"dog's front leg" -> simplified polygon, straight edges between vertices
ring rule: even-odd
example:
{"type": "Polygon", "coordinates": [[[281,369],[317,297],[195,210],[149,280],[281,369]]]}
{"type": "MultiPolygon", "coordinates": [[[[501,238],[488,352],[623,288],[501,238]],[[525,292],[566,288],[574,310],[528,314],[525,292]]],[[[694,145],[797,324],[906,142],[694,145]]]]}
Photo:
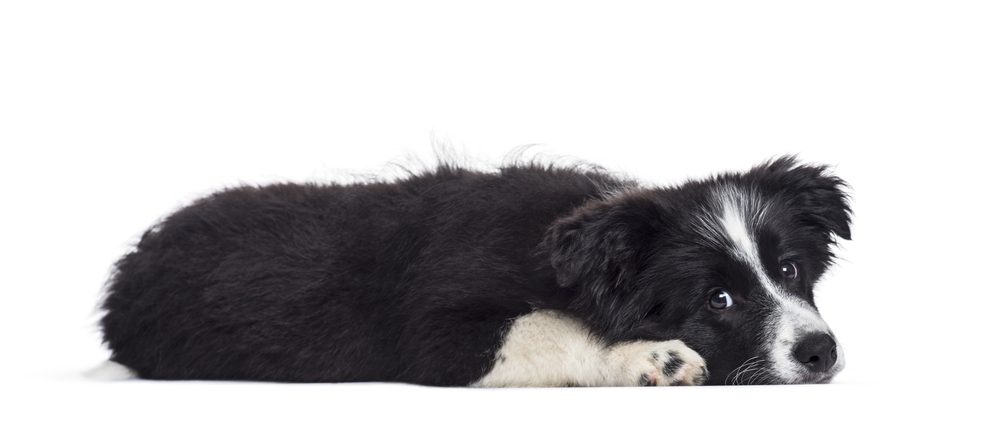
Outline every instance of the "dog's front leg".
{"type": "Polygon", "coordinates": [[[506,336],[489,373],[471,385],[478,387],[543,387],[566,386],[640,386],[699,385],[708,379],[704,360],[680,341],[634,341],[606,347],[591,335],[589,330],[580,321],[557,311],[539,310],[515,319],[506,336]]]}

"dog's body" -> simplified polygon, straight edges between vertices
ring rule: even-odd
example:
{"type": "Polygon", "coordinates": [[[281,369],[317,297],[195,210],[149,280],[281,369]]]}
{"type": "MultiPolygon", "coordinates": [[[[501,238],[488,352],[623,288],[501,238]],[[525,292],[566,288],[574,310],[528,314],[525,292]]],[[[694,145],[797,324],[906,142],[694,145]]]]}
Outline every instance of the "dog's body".
{"type": "Polygon", "coordinates": [[[257,380],[301,382],[395,381],[433,385],[516,386],[573,386],[828,382],[843,367],[837,343],[814,307],[812,287],[832,261],[833,234],[849,239],[850,213],[841,181],[818,167],[802,166],[784,157],[743,174],[729,174],[672,188],[643,188],[598,171],[528,165],[506,167],[494,175],[447,166],[397,182],[350,185],[279,185],[230,189],[195,202],[146,232],[134,251],[119,260],[103,306],[107,312],[101,322],[113,359],[145,378],[257,380]]]}

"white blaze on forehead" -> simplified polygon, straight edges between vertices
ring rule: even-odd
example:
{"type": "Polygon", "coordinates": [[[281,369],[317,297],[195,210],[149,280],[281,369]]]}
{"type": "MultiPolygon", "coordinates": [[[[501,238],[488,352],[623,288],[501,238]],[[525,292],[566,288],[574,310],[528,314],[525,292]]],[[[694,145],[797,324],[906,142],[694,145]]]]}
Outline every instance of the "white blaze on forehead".
{"type": "Polygon", "coordinates": [[[763,202],[755,201],[757,197],[732,188],[720,190],[715,194],[720,210],[718,221],[725,233],[730,245],[726,245],[733,256],[749,265],[753,270],[762,284],[769,292],[776,294],[776,287],[768,276],[759,257],[759,253],[755,238],[749,231],[757,225],[766,212],[766,206],[763,202]]]}
{"type": "MultiPolygon", "coordinates": [[[[751,230],[758,227],[766,216],[768,205],[757,196],[730,187],[715,192],[718,209],[718,223],[729,242],[725,246],[734,258],[745,263],[751,269],[759,283],[778,307],[775,318],[769,324],[773,329],[774,342],[769,352],[774,371],[779,377],[788,380],[794,379],[799,373],[795,370],[799,368],[792,353],[798,340],[807,333],[816,332],[830,333],[829,327],[814,308],[801,299],[786,292],[767,275],[767,271],[760,258],[756,237],[751,230]]],[[[777,264],[780,260],[774,260],[769,262],[777,264]]]]}
{"type": "Polygon", "coordinates": [[[723,199],[722,206],[722,216],[720,221],[730,241],[733,245],[733,255],[739,259],[749,263],[755,270],[762,267],[760,262],[756,245],[750,234],[739,204],[733,199],[723,199]]]}

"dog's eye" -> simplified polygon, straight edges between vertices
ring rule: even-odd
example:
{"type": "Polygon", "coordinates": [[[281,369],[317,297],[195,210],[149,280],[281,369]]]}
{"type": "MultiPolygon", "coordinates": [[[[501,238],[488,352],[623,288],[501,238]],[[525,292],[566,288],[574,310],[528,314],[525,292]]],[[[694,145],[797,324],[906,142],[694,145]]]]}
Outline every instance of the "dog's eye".
{"type": "Polygon", "coordinates": [[[791,261],[786,260],[781,263],[781,271],[783,276],[787,279],[795,279],[798,273],[797,267],[795,263],[791,261]]]}
{"type": "Polygon", "coordinates": [[[725,309],[733,305],[733,300],[729,293],[723,290],[720,290],[713,293],[709,301],[710,306],[714,309],[719,310],[725,309]]]}

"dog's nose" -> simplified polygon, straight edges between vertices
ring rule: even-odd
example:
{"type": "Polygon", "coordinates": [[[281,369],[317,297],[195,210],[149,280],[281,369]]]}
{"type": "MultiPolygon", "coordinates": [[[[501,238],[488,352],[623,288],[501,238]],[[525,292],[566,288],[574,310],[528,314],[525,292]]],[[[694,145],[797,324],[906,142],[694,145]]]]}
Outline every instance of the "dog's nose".
{"type": "Polygon", "coordinates": [[[837,360],[837,350],[835,340],[828,333],[813,333],[804,337],[796,346],[793,351],[795,358],[802,363],[809,369],[816,372],[825,372],[834,366],[837,360]]]}

